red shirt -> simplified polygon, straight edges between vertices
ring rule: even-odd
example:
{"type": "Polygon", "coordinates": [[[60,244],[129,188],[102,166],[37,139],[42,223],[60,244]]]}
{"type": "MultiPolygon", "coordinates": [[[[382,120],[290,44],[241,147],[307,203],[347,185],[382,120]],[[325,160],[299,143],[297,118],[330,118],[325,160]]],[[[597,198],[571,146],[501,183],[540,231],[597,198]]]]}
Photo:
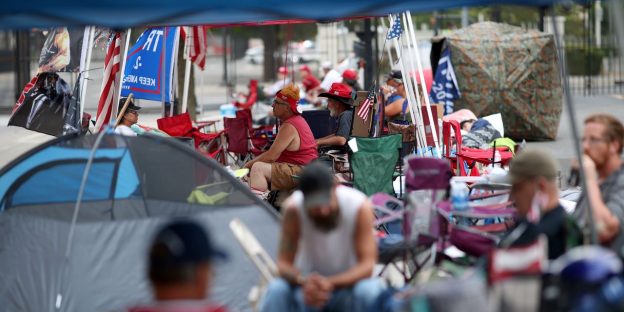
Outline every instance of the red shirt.
{"type": "Polygon", "coordinates": [[[311,130],[305,119],[299,115],[295,115],[283,122],[293,125],[297,131],[300,139],[300,146],[298,151],[292,151],[284,150],[276,161],[277,162],[289,163],[299,165],[306,165],[318,158],[317,145],[311,130]]]}
{"type": "Polygon", "coordinates": [[[306,92],[317,87],[320,86],[320,81],[315,77],[311,74],[309,74],[303,79],[302,83],[306,92]]]}

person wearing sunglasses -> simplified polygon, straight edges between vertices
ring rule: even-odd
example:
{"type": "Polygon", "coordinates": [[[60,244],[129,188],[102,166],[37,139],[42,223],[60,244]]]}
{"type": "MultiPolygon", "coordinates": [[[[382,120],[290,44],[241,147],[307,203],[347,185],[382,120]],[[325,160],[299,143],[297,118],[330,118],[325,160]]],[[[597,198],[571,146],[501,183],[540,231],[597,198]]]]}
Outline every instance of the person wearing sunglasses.
{"type": "MultiPolygon", "coordinates": [[[[137,133],[130,127],[138,122],[138,111],[142,108],[134,104],[133,100],[131,99],[126,109],[121,118],[121,120],[118,125],[115,129],[115,133],[128,136],[137,136],[137,133]]],[[[126,98],[122,98],[119,103],[118,110],[120,113],[123,108],[125,101],[126,103],[126,98]]]]}

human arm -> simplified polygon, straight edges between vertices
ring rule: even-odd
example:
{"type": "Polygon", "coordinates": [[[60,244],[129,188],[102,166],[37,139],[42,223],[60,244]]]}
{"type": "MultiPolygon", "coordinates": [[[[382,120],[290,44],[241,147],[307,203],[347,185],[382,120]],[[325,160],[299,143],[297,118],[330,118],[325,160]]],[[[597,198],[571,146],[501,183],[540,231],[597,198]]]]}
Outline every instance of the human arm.
{"type": "Polygon", "coordinates": [[[347,287],[352,286],[362,279],[371,277],[374,266],[377,260],[377,245],[375,240],[373,231],[374,219],[372,205],[368,200],[365,200],[358,212],[356,230],[354,240],[357,260],[357,264],[348,270],[343,272],[326,278],[334,288],[347,287]]]}
{"type": "Polygon", "coordinates": [[[610,191],[614,192],[610,201],[605,203],[602,197],[599,186],[598,175],[593,161],[588,155],[583,155],[583,167],[585,175],[586,185],[585,184],[587,198],[591,206],[597,230],[598,238],[601,243],[608,243],[620,232],[620,221],[617,216],[613,213],[613,209],[617,209],[624,210],[624,194],[621,194],[624,190],[615,189],[610,191]]]}
{"type": "Polygon", "coordinates": [[[282,227],[277,262],[278,274],[292,285],[302,285],[304,280],[299,271],[294,265],[294,262],[298,247],[300,222],[295,207],[291,206],[287,206],[285,210],[282,222],[282,227]]]}
{"type": "Polygon", "coordinates": [[[400,97],[398,98],[387,105],[385,106],[384,110],[384,114],[388,117],[392,117],[396,116],[402,112],[403,104],[403,103],[406,99],[400,97]]]}
{"type": "Polygon", "coordinates": [[[62,69],[70,63],[70,49],[69,51],[70,41],[69,32],[65,29],[59,29],[53,39],[54,40],[52,44],[57,48],[57,52],[51,56],[51,58],[44,65],[40,67],[39,71],[41,72],[58,71],[62,69]]]}
{"type": "Polygon", "coordinates": [[[332,134],[325,137],[317,139],[316,142],[318,146],[341,146],[345,145],[347,141],[345,137],[339,136],[335,134],[332,134]]]}
{"type": "Polygon", "coordinates": [[[273,143],[269,149],[244,165],[245,168],[251,168],[255,162],[262,162],[271,163],[276,161],[282,153],[288,147],[298,134],[297,135],[297,131],[293,125],[285,123],[280,129],[273,143]]]}

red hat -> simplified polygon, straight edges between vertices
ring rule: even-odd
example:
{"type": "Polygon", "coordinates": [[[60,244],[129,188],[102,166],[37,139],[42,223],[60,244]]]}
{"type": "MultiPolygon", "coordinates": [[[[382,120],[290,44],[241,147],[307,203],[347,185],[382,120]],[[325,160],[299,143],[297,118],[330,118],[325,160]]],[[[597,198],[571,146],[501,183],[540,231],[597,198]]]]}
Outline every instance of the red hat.
{"type": "Polygon", "coordinates": [[[320,81],[314,77],[310,75],[301,81],[306,91],[308,91],[317,87],[320,85],[320,81]]]}
{"type": "Polygon", "coordinates": [[[278,73],[281,74],[287,75],[288,74],[288,70],[287,67],[283,66],[280,66],[278,70],[278,73]]]}
{"type": "Polygon", "coordinates": [[[346,69],[343,73],[342,75],[343,79],[353,80],[357,80],[358,73],[355,70],[351,69],[346,69]]]}
{"type": "Polygon", "coordinates": [[[304,65],[306,64],[302,65],[299,67],[299,71],[305,71],[309,73],[311,73],[311,72],[310,68],[306,65],[304,65]]]}
{"type": "Polygon", "coordinates": [[[329,91],[322,93],[317,96],[321,97],[325,97],[334,99],[339,101],[347,105],[353,105],[353,93],[351,87],[343,83],[333,83],[331,86],[329,91]]]}

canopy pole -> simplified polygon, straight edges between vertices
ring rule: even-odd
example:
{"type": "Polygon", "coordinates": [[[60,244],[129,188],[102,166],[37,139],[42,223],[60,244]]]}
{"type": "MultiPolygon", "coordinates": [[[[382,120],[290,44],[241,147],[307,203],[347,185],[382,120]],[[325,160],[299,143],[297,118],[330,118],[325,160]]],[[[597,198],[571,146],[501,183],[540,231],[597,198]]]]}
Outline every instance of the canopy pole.
{"type": "Polygon", "coordinates": [[[67,273],[69,262],[69,258],[71,251],[72,242],[75,235],[75,229],[78,216],[80,209],[84,191],[96,151],[100,144],[104,135],[105,135],[107,131],[100,131],[94,143],[94,145],[90,152],[83,174],[76,201],[68,235],[66,242],[63,266],[59,280],[59,287],[55,302],[55,306],[56,310],[61,310],[63,299],[63,294],[62,294],[64,286],[62,282],[63,278],[67,273]]]}
{"type": "MultiPolygon", "coordinates": [[[[397,52],[397,56],[401,70],[404,76],[406,72],[402,50],[402,45],[399,41],[399,38],[394,38],[393,41],[397,52]]],[[[410,90],[411,86],[409,79],[405,79],[403,76],[403,84],[406,90],[406,95],[409,107],[411,101],[413,104],[413,99],[410,98],[411,94],[410,90]]],[[[421,140],[417,134],[416,136],[418,148],[423,149],[421,140]]],[[[390,20],[390,27],[393,27],[392,22],[398,18],[401,18],[397,15],[396,19],[392,14],[389,18],[390,20]]],[[[409,111],[413,123],[416,120],[413,109],[410,109],[410,113],[409,111]]]]}
{"type": "MultiPolygon", "coordinates": [[[[578,130],[576,125],[575,108],[573,104],[573,99],[570,92],[568,74],[567,76],[566,67],[563,61],[562,48],[559,38],[559,34],[553,8],[551,6],[550,11],[551,19],[559,62],[560,72],[562,76],[565,101],[571,128],[573,143],[576,156],[579,162],[579,173],[583,188],[583,194],[587,197],[586,176],[584,170],[582,153],[579,142],[578,130]]],[[[597,241],[597,235],[594,222],[593,210],[590,202],[588,199],[588,210],[586,214],[585,226],[583,230],[585,243],[595,244],[597,241]]]]}
{"type": "Polygon", "coordinates": [[[161,75],[164,77],[161,80],[160,86],[161,90],[161,95],[162,117],[166,117],[166,97],[165,86],[166,88],[165,79],[165,75],[162,75],[165,73],[166,67],[166,61],[167,57],[166,52],[167,32],[167,28],[165,25],[163,28],[162,53],[163,55],[161,63],[161,75]]]}
{"type": "MultiPolygon", "coordinates": [[[[131,32],[131,28],[128,28],[125,34],[125,38],[123,50],[123,55],[119,62],[121,62],[120,81],[118,90],[115,90],[116,94],[116,100],[113,104],[111,116],[115,117],[118,113],[118,104],[121,98],[121,88],[123,84],[124,80],[124,76],[126,64],[126,60],[130,42],[131,32]]],[[[115,119],[115,124],[117,121],[115,119]]]]}
{"type": "Polygon", "coordinates": [[[418,73],[419,75],[421,88],[422,90],[428,117],[431,125],[430,124],[437,158],[442,158],[438,136],[436,129],[438,125],[438,121],[433,119],[429,97],[425,79],[424,77],[423,68],[415,36],[414,28],[410,11],[407,11],[407,18],[412,39],[415,45],[416,53],[416,63],[418,67],[418,73]]]}
{"type": "Polygon", "coordinates": [[[83,38],[83,55],[85,57],[84,62],[84,69],[80,68],[83,73],[80,77],[80,113],[79,118],[82,118],[84,111],[86,92],[90,74],[90,67],[94,37],[94,31],[95,27],[91,26],[87,26],[88,30],[84,32],[88,34],[88,38],[86,38],[86,52],[84,46],[85,42],[85,38],[83,38]],[[87,55],[84,55],[85,51],[87,55]]]}
{"type": "Polygon", "coordinates": [[[408,68],[405,79],[409,80],[411,86],[410,89],[411,95],[414,100],[410,103],[408,103],[411,111],[413,111],[416,118],[413,122],[418,128],[418,132],[422,135],[421,140],[423,148],[423,152],[427,150],[426,134],[424,128],[424,122],[421,111],[421,103],[420,98],[417,93],[417,81],[412,77],[411,73],[415,71],[413,56],[415,44],[410,39],[410,30],[407,23],[407,15],[404,11],[401,15],[405,31],[405,36],[403,40],[405,41],[407,48],[407,58],[405,66],[408,68]],[[408,60],[410,64],[407,64],[408,60]]]}

